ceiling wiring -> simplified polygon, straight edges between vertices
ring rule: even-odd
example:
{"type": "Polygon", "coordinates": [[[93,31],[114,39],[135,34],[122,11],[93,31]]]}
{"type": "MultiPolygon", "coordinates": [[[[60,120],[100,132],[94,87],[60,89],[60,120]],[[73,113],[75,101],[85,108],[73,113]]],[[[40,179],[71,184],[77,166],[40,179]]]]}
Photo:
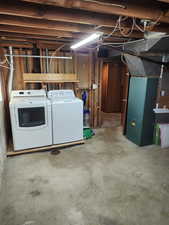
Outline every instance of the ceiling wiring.
{"type": "Polygon", "coordinates": [[[106,39],[112,36],[115,32],[119,31],[122,36],[125,37],[130,37],[133,32],[135,27],[140,31],[144,33],[145,31],[146,30],[141,27],[136,23],[136,20],[133,16],[132,19],[132,24],[130,28],[125,28],[130,30],[126,33],[125,31],[124,33],[125,27],[123,27],[122,22],[123,21],[128,19],[128,17],[119,16],[114,27],[114,28],[111,33],[103,37],[103,39],[106,39]]]}
{"type": "Polygon", "coordinates": [[[121,27],[121,21],[122,17],[120,16],[118,20],[119,20],[119,24],[120,34],[121,32],[122,36],[127,37],[129,37],[132,33],[134,29],[135,24],[135,20],[136,19],[132,18],[132,25],[130,29],[131,30],[127,32],[129,33],[125,33],[123,30],[125,29],[121,27]]]}
{"type": "Polygon", "coordinates": [[[145,26],[144,28],[139,26],[137,23],[135,17],[134,19],[134,24],[137,29],[142,32],[145,32],[145,26]]]}
{"type": "Polygon", "coordinates": [[[102,2],[94,0],[84,0],[82,1],[88,2],[95,3],[106,6],[112,6],[121,8],[125,9],[127,7],[125,5],[112,3],[106,2],[102,2]]]}
{"type": "Polygon", "coordinates": [[[11,68],[0,64],[0,68],[1,67],[9,69],[11,68]]]}
{"type": "Polygon", "coordinates": [[[106,39],[112,36],[112,34],[116,32],[118,29],[119,24],[118,19],[114,28],[111,33],[104,37],[102,38],[105,39],[106,39]]]}
{"type": "Polygon", "coordinates": [[[156,21],[152,22],[152,24],[148,26],[147,27],[151,30],[157,25],[161,18],[164,14],[163,10],[159,16],[156,21]]]}
{"type": "Polygon", "coordinates": [[[126,17],[120,16],[119,16],[114,27],[114,28],[111,33],[103,37],[103,39],[106,39],[113,35],[115,32],[119,31],[122,36],[125,37],[130,37],[136,27],[137,29],[138,30],[143,33],[148,29],[152,30],[153,29],[155,25],[157,25],[159,21],[163,14],[162,12],[155,22],[151,22],[153,23],[153,25],[149,25],[146,23],[145,22],[144,27],[137,24],[136,18],[134,17],[131,18],[132,19],[132,23],[130,28],[126,27],[126,29],[130,29],[129,30],[126,34],[125,32],[125,28],[124,25],[122,25],[122,22],[128,19],[129,19],[129,17],[125,16],[126,17]]]}

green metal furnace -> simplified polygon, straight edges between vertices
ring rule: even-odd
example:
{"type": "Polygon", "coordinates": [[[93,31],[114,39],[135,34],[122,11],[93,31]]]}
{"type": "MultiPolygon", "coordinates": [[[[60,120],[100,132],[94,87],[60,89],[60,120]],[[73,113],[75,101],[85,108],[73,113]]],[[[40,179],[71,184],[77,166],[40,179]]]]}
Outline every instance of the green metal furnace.
{"type": "Polygon", "coordinates": [[[127,138],[136,144],[140,146],[143,146],[153,144],[153,136],[155,121],[155,116],[153,110],[154,107],[155,109],[158,84],[158,78],[136,77],[132,77],[130,80],[129,96],[128,101],[127,125],[127,130],[126,134],[127,138]]]}

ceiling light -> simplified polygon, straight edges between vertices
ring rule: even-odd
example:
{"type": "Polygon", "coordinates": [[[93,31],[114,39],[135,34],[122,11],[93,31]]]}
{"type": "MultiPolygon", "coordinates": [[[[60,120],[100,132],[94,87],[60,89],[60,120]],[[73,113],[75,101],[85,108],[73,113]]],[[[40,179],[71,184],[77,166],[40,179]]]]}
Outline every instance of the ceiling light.
{"type": "Polygon", "coordinates": [[[99,39],[102,34],[103,36],[103,33],[101,32],[96,32],[98,33],[93,33],[93,34],[86,38],[71,46],[71,50],[72,48],[73,50],[85,45],[99,39]]]}

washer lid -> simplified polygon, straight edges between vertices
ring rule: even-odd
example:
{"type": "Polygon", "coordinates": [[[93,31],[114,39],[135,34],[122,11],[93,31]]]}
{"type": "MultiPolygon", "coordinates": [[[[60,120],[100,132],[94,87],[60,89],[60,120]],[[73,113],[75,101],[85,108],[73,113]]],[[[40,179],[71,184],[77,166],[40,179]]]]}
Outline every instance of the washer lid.
{"type": "Polygon", "coordinates": [[[75,99],[52,99],[52,105],[59,104],[74,104],[78,103],[83,104],[83,101],[82,100],[78,98],[73,98],[75,99]]]}

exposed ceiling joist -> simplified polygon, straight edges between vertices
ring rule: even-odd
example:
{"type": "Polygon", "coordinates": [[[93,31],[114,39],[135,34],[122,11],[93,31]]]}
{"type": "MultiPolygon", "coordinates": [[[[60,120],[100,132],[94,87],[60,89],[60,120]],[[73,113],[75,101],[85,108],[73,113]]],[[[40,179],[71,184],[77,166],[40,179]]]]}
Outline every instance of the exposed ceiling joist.
{"type": "Polygon", "coordinates": [[[31,41],[42,40],[55,41],[60,42],[64,43],[62,42],[66,42],[70,43],[68,42],[75,40],[71,38],[57,38],[53,36],[52,37],[50,36],[37,35],[31,34],[13,33],[15,32],[9,33],[11,32],[6,32],[0,31],[0,39],[3,39],[4,40],[9,37],[9,38],[13,38],[14,41],[14,39],[16,40],[22,38],[24,38],[31,41]]]}
{"type": "MultiPolygon", "coordinates": [[[[24,34],[16,33],[2,32],[1,30],[0,35],[0,40],[13,40],[18,41],[28,41],[32,43],[43,42],[50,44],[51,43],[69,43],[74,41],[74,39],[70,38],[61,38],[61,39],[53,37],[38,35],[34,35],[24,34]]],[[[126,38],[116,37],[110,37],[105,40],[107,42],[122,42],[126,40],[126,38]]]]}
{"type": "Polygon", "coordinates": [[[15,3],[9,2],[11,3],[0,2],[0,14],[6,15],[10,15],[33,18],[50,20],[57,21],[67,22],[83,24],[95,25],[112,27],[115,26],[116,22],[114,18],[112,16],[108,15],[99,14],[95,13],[81,12],[77,10],[71,10],[48,6],[40,6],[23,3],[19,3],[17,6],[15,3]]]}
{"type": "MultiPolygon", "coordinates": [[[[95,27],[90,25],[85,25],[74,23],[67,22],[51,21],[43,19],[38,19],[22,17],[22,20],[20,17],[14,16],[4,15],[0,15],[0,24],[3,25],[9,25],[25,27],[36,28],[42,29],[57,30],[64,31],[89,33],[93,33],[95,27]]],[[[106,33],[104,34],[109,34],[113,30],[113,26],[112,28],[106,27],[102,27],[96,30],[99,31],[106,33]]],[[[130,29],[132,25],[128,26],[130,25],[126,26],[126,25],[122,27],[125,28],[130,29]]]]}
{"type": "Polygon", "coordinates": [[[58,49],[68,44],[65,44],[53,41],[54,42],[50,41],[52,42],[44,41],[34,41],[19,39],[15,38],[14,40],[11,38],[10,37],[8,41],[8,39],[3,40],[5,39],[0,39],[0,46],[6,47],[10,46],[18,48],[20,47],[21,48],[33,48],[33,44],[36,44],[37,48],[41,48],[46,49],[44,48],[53,49],[58,49]]]}
{"type": "Polygon", "coordinates": [[[65,31],[49,30],[45,29],[31,28],[15,26],[7,25],[0,25],[0,31],[16,33],[28,34],[33,35],[31,34],[46,36],[63,37],[78,38],[82,37],[82,35],[76,34],[76,35],[71,32],[65,31]]]}
{"type": "MultiPolygon", "coordinates": [[[[15,16],[4,15],[0,15],[0,24],[3,25],[9,25],[22,27],[33,28],[49,30],[66,31],[78,33],[80,32],[84,33],[93,33],[95,29],[95,27],[91,25],[85,25],[74,23],[70,23],[55,21],[51,21],[42,19],[38,19],[23,17],[22,18],[15,16]]],[[[169,28],[168,27],[160,26],[155,26],[152,30],[152,31],[163,32],[169,32],[169,28]]],[[[102,32],[106,34],[110,34],[114,28],[106,27],[101,27],[95,30],[102,32]]],[[[140,34],[136,32],[135,31],[133,37],[140,37],[140,34]]],[[[122,27],[127,30],[131,28],[131,25],[129,26],[130,25],[126,26],[126,25],[122,27]]]]}
{"type": "Polygon", "coordinates": [[[20,17],[14,16],[4,15],[0,15],[0,24],[7,25],[19,26],[24,27],[37,28],[41,29],[58,30],[62,31],[79,32],[89,32],[93,31],[93,26],[76,24],[68,23],[64,22],[52,21],[41,19],[37,19],[22,17],[22,20],[20,17]]]}
{"type": "Polygon", "coordinates": [[[169,0],[158,0],[156,1],[167,3],[169,3],[169,0]]]}
{"type": "Polygon", "coordinates": [[[13,41],[9,40],[9,41],[0,40],[0,46],[5,47],[7,47],[11,46],[17,48],[33,48],[33,45],[30,43],[29,43],[22,41],[13,41]]]}
{"type": "MultiPolygon", "coordinates": [[[[148,8],[148,12],[145,4],[141,4],[137,2],[136,3],[132,3],[128,1],[123,3],[125,7],[124,8],[120,7],[112,6],[114,5],[101,4],[96,1],[91,1],[75,0],[77,1],[71,0],[63,0],[65,1],[59,0],[21,0],[25,2],[30,2],[42,4],[51,5],[67,8],[72,8],[101,13],[109,14],[126,16],[139,18],[142,19],[146,19],[155,21],[158,20],[162,22],[164,22],[169,23],[169,18],[165,16],[163,11],[154,5],[150,5],[152,6],[148,8]]],[[[113,2],[117,3],[117,0],[113,2]]]]}

